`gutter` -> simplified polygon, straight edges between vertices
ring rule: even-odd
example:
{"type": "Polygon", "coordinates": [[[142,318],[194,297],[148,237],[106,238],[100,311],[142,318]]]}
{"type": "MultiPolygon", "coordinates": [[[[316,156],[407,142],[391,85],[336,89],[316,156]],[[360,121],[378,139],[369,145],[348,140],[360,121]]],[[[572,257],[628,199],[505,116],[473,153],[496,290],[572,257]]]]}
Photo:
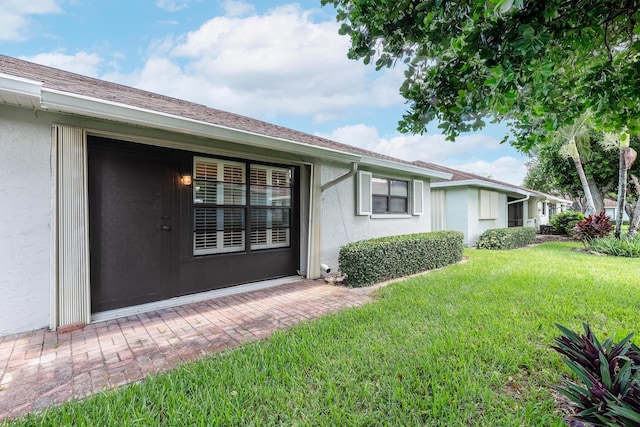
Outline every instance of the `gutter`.
{"type": "MultiPolygon", "coordinates": [[[[41,82],[0,73],[0,102],[25,108],[39,109],[75,115],[164,130],[234,143],[242,145],[287,152],[300,156],[321,159],[330,159],[344,163],[359,163],[364,166],[408,173],[428,178],[450,179],[452,174],[423,167],[411,165],[388,159],[381,159],[361,154],[357,154],[283,138],[275,137],[182,117],[175,115],[96,98],[43,87],[41,82]],[[3,99],[3,93],[11,96],[3,99]]],[[[334,185],[341,181],[326,183],[324,189],[334,185]]],[[[343,177],[346,179],[353,175],[343,177]]]]}

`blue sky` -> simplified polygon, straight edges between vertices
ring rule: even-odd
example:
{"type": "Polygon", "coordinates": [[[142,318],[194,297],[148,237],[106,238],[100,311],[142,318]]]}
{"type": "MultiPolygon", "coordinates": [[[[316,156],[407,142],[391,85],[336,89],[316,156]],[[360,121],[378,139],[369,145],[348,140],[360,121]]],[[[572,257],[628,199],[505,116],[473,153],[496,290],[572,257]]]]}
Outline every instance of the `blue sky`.
{"type": "Polygon", "coordinates": [[[433,123],[425,135],[404,135],[396,131],[397,123],[407,106],[397,91],[403,79],[402,68],[379,71],[346,57],[349,40],[337,34],[339,25],[331,7],[321,7],[320,0],[244,0],[116,0],[104,1],[82,0],[0,0],[0,53],[67,70],[192,101],[314,134],[407,160],[424,160],[519,185],[526,174],[525,157],[510,146],[499,144],[507,129],[501,125],[490,125],[481,132],[461,136],[456,142],[446,142],[433,123]]]}

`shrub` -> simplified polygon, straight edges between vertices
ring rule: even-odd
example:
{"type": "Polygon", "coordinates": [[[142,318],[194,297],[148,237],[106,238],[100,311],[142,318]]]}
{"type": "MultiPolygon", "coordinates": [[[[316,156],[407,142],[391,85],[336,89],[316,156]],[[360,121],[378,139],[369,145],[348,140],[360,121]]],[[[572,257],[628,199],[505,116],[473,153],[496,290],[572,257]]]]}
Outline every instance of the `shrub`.
{"type": "Polygon", "coordinates": [[[562,234],[571,235],[573,227],[579,222],[585,218],[585,215],[580,212],[574,211],[567,211],[565,212],[560,212],[556,214],[550,219],[550,223],[554,228],[555,232],[562,234]]]}
{"type": "Polygon", "coordinates": [[[522,247],[535,241],[536,233],[535,229],[531,227],[511,227],[507,228],[489,229],[482,233],[479,238],[476,245],[478,249],[492,249],[496,250],[505,249],[512,249],[522,247]]]}
{"type": "Polygon", "coordinates": [[[608,236],[613,229],[610,219],[604,212],[602,212],[596,215],[590,215],[575,225],[572,231],[573,231],[574,237],[584,242],[588,242],[594,239],[608,236]]]}
{"type": "Polygon", "coordinates": [[[557,389],[576,405],[578,411],[570,418],[595,426],[640,426],[640,349],[631,342],[632,333],[615,345],[611,336],[602,345],[592,332],[588,325],[584,323],[585,335],[579,335],[563,326],[557,325],[564,335],[555,339],[554,349],[564,356],[563,361],[585,386],[581,386],[569,381],[565,383],[566,387],[557,389]]]}
{"type": "Polygon", "coordinates": [[[622,237],[618,239],[612,236],[594,239],[587,243],[587,248],[592,251],[609,255],[614,256],[635,258],[640,257],[640,236],[636,236],[632,237],[622,237]]]}
{"type": "Polygon", "coordinates": [[[346,283],[350,286],[359,287],[440,267],[460,261],[463,254],[463,233],[454,231],[441,231],[435,232],[394,236],[357,241],[345,245],[340,248],[338,261],[340,272],[346,275],[346,283]]]}

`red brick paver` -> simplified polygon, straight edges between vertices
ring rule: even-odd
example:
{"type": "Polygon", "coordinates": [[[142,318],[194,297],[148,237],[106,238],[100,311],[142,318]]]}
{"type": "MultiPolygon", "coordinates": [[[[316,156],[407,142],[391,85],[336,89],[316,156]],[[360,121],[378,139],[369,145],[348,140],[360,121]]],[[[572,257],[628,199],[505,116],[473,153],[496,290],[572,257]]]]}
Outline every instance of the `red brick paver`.
{"type": "Polygon", "coordinates": [[[190,362],[206,355],[270,336],[274,330],[285,329],[301,321],[309,320],[348,307],[361,305],[371,300],[368,296],[316,281],[300,281],[271,288],[234,295],[89,325],[83,329],[61,334],[43,329],[27,333],[0,337],[0,420],[43,409],[49,406],[63,403],[73,398],[81,398],[106,389],[111,389],[142,379],[145,375],[168,370],[180,363],[190,362]]]}

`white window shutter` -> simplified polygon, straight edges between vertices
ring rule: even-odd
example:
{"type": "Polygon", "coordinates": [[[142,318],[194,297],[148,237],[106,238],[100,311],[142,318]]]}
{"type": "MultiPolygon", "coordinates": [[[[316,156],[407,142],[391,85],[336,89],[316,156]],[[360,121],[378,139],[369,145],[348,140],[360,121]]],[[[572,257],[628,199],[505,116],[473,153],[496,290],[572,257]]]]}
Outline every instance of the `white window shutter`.
{"type": "Polygon", "coordinates": [[[370,215],[372,212],[372,174],[369,172],[360,171],[358,174],[357,193],[357,215],[370,215]]]}
{"type": "Polygon", "coordinates": [[[413,180],[413,204],[412,202],[413,210],[413,215],[423,215],[424,211],[423,191],[424,185],[423,181],[419,180],[413,180]]]}

